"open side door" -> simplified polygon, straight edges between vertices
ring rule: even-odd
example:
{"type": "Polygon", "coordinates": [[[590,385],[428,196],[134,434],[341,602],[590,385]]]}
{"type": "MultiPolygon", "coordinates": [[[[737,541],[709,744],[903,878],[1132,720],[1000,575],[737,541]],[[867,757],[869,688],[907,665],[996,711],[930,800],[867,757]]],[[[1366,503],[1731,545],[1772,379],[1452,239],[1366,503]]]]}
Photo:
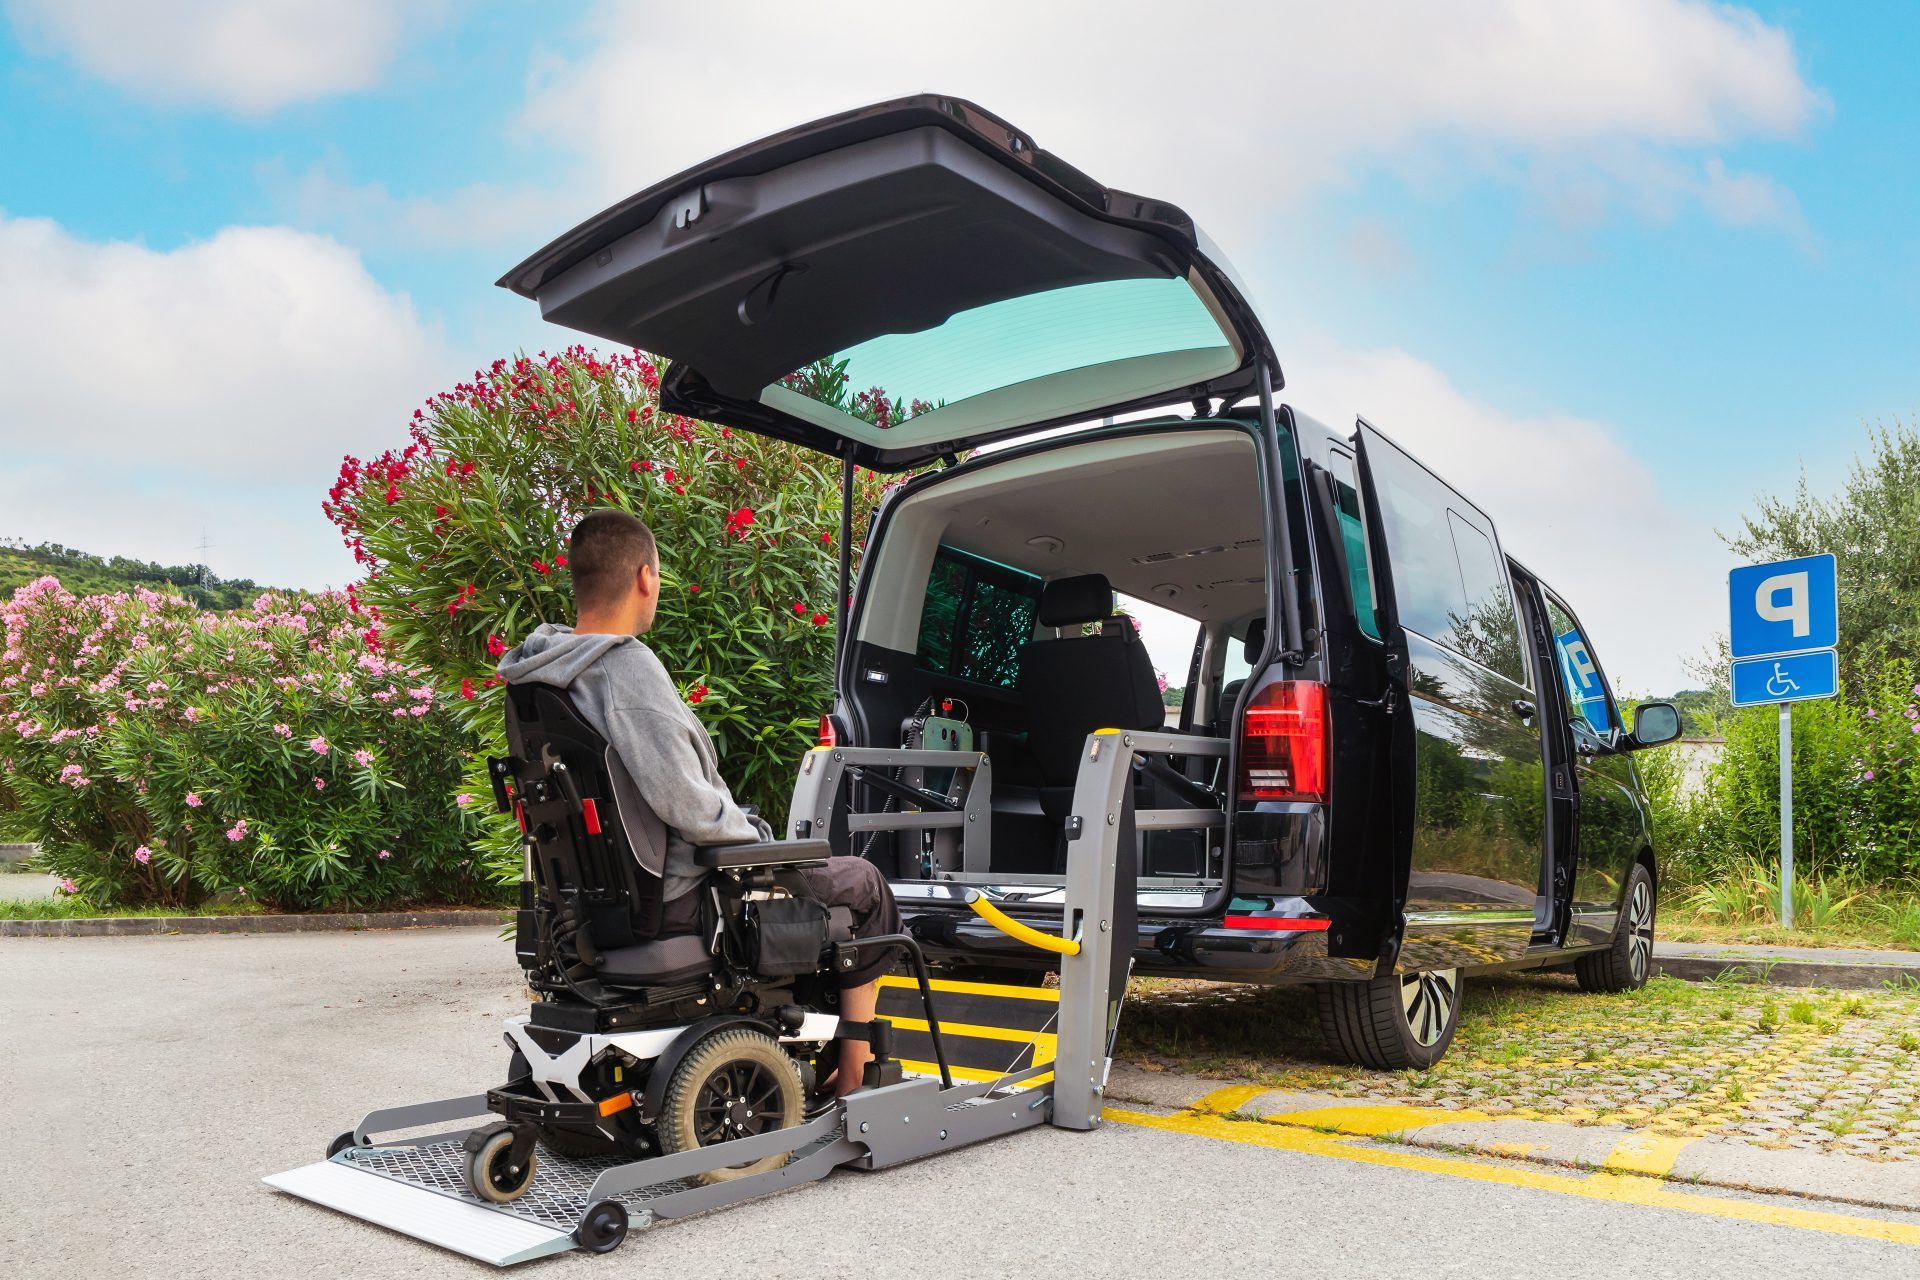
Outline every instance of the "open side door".
{"type": "Polygon", "coordinates": [[[1375,430],[1360,418],[1353,437],[1357,486],[1361,500],[1365,537],[1371,563],[1374,614],[1384,652],[1385,682],[1376,704],[1382,720],[1380,769],[1388,781],[1383,797],[1388,816],[1385,849],[1376,844],[1376,856],[1384,852],[1383,865],[1371,866],[1362,886],[1368,897],[1381,906],[1379,948],[1384,973],[1392,970],[1402,940],[1415,825],[1416,735],[1412,706],[1407,635],[1400,619],[1392,558],[1382,514],[1383,507],[1369,457],[1369,436],[1375,437],[1374,450],[1382,446],[1375,430]]]}
{"type": "Polygon", "coordinates": [[[877,471],[902,471],[1010,435],[1176,401],[1250,394],[1257,364],[1279,367],[1240,286],[1188,217],[1173,205],[1105,187],[1046,152],[1010,124],[960,99],[924,95],[875,105],[773,135],[675,175],[588,220],[509,272],[499,284],[538,302],[547,320],[671,358],[661,398],[667,410],[807,445],[877,471]]]}

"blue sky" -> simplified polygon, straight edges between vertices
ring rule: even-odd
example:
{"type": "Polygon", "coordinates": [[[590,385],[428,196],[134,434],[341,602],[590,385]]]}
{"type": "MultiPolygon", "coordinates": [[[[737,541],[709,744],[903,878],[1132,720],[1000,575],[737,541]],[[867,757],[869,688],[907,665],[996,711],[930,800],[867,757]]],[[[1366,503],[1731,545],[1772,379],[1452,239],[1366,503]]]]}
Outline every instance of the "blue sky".
{"type": "Polygon", "coordinates": [[[208,558],[219,573],[317,586],[352,573],[317,507],[340,455],[393,443],[416,402],[499,353],[569,341],[491,282],[533,248],[610,201],[708,153],[832,110],[928,88],[974,98],[1107,183],[1168,198],[1192,211],[1248,277],[1283,356],[1292,400],[1330,422],[1364,413],[1437,465],[1494,515],[1509,548],[1575,597],[1619,683],[1669,689],[1722,622],[1725,554],[1717,539],[1759,491],[1789,487],[1803,464],[1817,489],[1837,485],[1869,419],[1915,418],[1920,348],[1920,96],[1911,75],[1920,11],[1903,4],[1747,8],[1642,0],[1603,5],[1396,4],[1387,19],[1314,4],[1181,8],[1140,4],[932,7],[600,4],[527,9],[503,4],[181,0],[163,18],[124,0],[0,0],[0,335],[15,391],[0,407],[0,534],[162,559],[208,558]]]}

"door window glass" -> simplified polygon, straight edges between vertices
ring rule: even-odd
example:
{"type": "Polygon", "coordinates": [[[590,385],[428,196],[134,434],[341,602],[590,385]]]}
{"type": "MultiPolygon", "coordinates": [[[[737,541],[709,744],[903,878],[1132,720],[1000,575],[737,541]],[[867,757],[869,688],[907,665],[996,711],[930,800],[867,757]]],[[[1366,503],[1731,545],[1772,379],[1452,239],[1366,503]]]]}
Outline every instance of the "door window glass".
{"type": "Polygon", "coordinates": [[[1606,737],[1617,722],[1612,713],[1608,691],[1590,644],[1575,619],[1550,595],[1547,600],[1556,661],[1570,719],[1582,723],[1599,736],[1606,737]]]}
{"type": "Polygon", "coordinates": [[[1364,522],[1356,483],[1354,460],[1344,453],[1333,452],[1331,469],[1337,522],[1341,536],[1348,583],[1358,625],[1365,634],[1376,640],[1381,639],[1376,613],[1372,565],[1366,540],[1364,522]]]}
{"type": "Polygon", "coordinates": [[[1401,450],[1370,429],[1366,433],[1367,459],[1379,499],[1400,624],[1524,686],[1527,678],[1518,624],[1507,576],[1489,522],[1479,510],[1401,450]]]}
{"type": "Polygon", "coordinates": [[[1200,625],[1197,621],[1148,601],[1140,600],[1122,593],[1115,593],[1115,611],[1131,619],[1149,655],[1165,710],[1165,724],[1177,727],[1186,690],[1185,686],[1200,625]]]}
{"type": "Polygon", "coordinates": [[[923,606],[915,661],[921,669],[1008,688],[1018,685],[1020,654],[1033,635],[1038,605],[1039,579],[999,565],[989,564],[942,547],[936,556],[923,606]]]}

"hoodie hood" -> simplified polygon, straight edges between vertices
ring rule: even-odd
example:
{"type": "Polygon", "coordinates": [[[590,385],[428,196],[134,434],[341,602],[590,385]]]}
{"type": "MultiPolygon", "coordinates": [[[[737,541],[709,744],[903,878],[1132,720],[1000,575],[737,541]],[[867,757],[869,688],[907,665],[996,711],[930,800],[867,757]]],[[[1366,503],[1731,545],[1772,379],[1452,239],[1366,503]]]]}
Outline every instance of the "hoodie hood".
{"type": "Polygon", "coordinates": [[[611,651],[638,642],[632,637],[599,633],[579,634],[566,625],[547,623],[540,626],[519,645],[502,656],[497,668],[498,674],[512,684],[538,683],[566,690],[585,672],[611,651]]]}

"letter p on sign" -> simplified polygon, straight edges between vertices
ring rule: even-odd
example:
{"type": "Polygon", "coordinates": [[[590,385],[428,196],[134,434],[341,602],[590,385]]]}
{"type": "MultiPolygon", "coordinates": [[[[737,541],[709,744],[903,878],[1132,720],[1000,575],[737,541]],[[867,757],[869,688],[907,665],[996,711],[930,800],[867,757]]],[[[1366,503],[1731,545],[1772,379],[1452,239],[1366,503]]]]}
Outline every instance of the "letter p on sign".
{"type": "Polygon", "coordinates": [[[1769,576],[1761,581],[1756,591],[1754,608],[1759,617],[1769,622],[1790,622],[1793,637],[1807,637],[1811,631],[1809,576],[1805,570],[1769,576]],[[1785,603],[1780,602],[1784,594],[1785,603]]]}

